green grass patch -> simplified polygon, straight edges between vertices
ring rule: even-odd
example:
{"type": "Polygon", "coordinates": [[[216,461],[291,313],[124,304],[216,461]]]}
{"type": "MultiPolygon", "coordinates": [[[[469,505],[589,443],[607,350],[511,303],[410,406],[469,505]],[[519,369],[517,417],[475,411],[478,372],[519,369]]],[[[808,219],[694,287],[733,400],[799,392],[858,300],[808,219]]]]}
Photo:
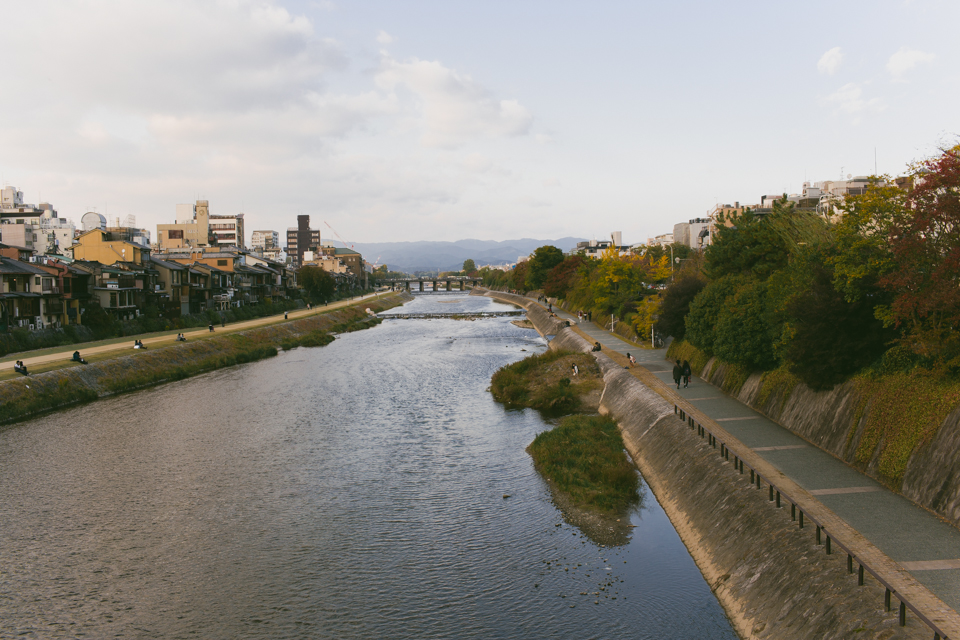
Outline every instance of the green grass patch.
{"type": "Polygon", "coordinates": [[[575,412],[581,405],[580,397],[597,387],[595,377],[599,375],[599,369],[592,357],[564,350],[548,350],[503,367],[492,375],[490,390],[495,400],[511,406],[530,407],[551,415],[562,415],[575,412]],[[576,382],[571,381],[571,374],[565,365],[549,366],[562,359],[568,360],[576,359],[582,375],[576,382]]]}
{"type": "Polygon", "coordinates": [[[724,392],[734,396],[738,394],[751,373],[750,369],[744,366],[727,363],[723,382],[721,387],[724,392]]]}
{"type": "Polygon", "coordinates": [[[778,397],[779,401],[778,413],[782,411],[792,392],[801,382],[799,378],[789,372],[785,364],[776,369],[763,374],[760,391],[756,403],[757,408],[764,409],[771,398],[778,397]]]}
{"type": "Polygon", "coordinates": [[[528,448],[539,473],[548,478],[578,506],[609,514],[618,514],[639,502],[639,479],[635,469],[624,453],[622,437],[615,421],[605,416],[574,415],[563,419],[556,428],[540,433],[528,448]]]}
{"type": "Polygon", "coordinates": [[[95,390],[70,380],[61,380],[51,388],[38,388],[28,377],[18,382],[9,383],[19,386],[22,391],[6,402],[0,404],[0,421],[4,422],[17,419],[23,416],[35,414],[47,411],[71,404],[90,401],[98,399],[98,394],[95,390]]]}
{"type": "MultiPolygon", "coordinates": [[[[870,399],[870,410],[854,456],[855,462],[860,465],[868,465],[879,445],[878,475],[899,490],[910,457],[916,449],[931,440],[949,413],[960,404],[960,381],[942,379],[923,372],[909,374],[896,374],[877,379],[856,378],[858,390],[862,395],[864,404],[870,399]]],[[[858,423],[863,414],[859,409],[856,419],[858,423]]],[[[856,422],[851,427],[851,431],[856,428],[856,422]]]]}

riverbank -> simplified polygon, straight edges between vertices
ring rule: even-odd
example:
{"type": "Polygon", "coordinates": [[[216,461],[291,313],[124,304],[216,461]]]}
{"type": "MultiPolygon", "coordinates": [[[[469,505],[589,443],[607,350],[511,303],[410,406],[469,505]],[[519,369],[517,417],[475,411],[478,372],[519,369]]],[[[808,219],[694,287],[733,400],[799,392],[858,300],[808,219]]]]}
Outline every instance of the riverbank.
{"type": "Polygon", "coordinates": [[[357,301],[354,305],[315,315],[238,332],[136,351],[126,350],[126,355],[0,382],[0,424],[18,421],[46,412],[116,394],[185,378],[232,365],[255,361],[276,355],[279,349],[290,349],[300,346],[318,346],[329,342],[329,334],[365,328],[379,321],[373,314],[402,304],[412,298],[407,294],[393,294],[379,299],[357,301]]]}
{"type": "Polygon", "coordinates": [[[874,376],[859,376],[828,391],[814,391],[784,369],[754,373],[707,356],[685,341],[671,345],[668,355],[689,360],[694,371],[703,379],[802,438],[948,521],[956,527],[960,525],[960,383],[934,377],[927,372],[874,376]]]}
{"type": "MultiPolygon", "coordinates": [[[[731,464],[674,413],[673,406],[637,379],[634,374],[602,352],[594,354],[603,371],[605,385],[600,409],[617,420],[625,445],[741,637],[781,639],[822,638],[930,638],[929,627],[911,615],[900,628],[895,611],[884,611],[884,587],[867,575],[864,586],[858,586],[857,578],[848,574],[844,555],[826,555],[822,545],[816,543],[809,527],[801,530],[791,518],[789,509],[779,509],[743,475],[734,472],[731,464]]],[[[940,616],[951,625],[957,616],[907,575],[866,540],[855,533],[858,557],[875,558],[893,580],[905,580],[903,590],[929,604],[927,615],[940,616]]],[[[551,340],[551,347],[588,352],[591,345],[571,328],[564,328],[551,340]]],[[[512,295],[502,299],[529,308],[512,295]]],[[[546,311],[529,314],[534,324],[546,311]]],[[[486,294],[501,300],[501,294],[486,294]]]]}

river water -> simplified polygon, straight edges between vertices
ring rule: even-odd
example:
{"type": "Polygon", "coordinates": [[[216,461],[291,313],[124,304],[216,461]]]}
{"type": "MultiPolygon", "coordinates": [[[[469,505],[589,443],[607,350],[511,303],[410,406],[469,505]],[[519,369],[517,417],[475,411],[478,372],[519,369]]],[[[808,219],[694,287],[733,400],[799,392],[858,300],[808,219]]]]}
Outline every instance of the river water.
{"type": "MultiPolygon", "coordinates": [[[[478,320],[388,320],[373,329],[343,335],[327,347],[295,350],[273,358],[56,413],[0,431],[0,637],[88,638],[736,638],[721,609],[654,497],[644,486],[643,506],[632,514],[633,533],[627,545],[603,548],[566,523],[524,450],[538,432],[550,427],[534,410],[507,411],[486,393],[491,374],[499,367],[545,347],[537,333],[512,326],[508,317],[478,320]]],[[[426,294],[403,308],[411,312],[491,311],[510,308],[489,299],[458,294],[426,294]]]]}

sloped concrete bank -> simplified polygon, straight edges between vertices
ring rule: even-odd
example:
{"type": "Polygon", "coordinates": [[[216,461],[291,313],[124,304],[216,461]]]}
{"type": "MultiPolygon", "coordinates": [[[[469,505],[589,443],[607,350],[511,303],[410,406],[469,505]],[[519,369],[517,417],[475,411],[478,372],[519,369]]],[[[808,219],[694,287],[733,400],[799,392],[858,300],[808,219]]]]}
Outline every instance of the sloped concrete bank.
{"type": "MultiPolygon", "coordinates": [[[[675,415],[670,404],[602,352],[594,354],[604,374],[605,385],[600,409],[617,420],[629,453],[684,542],[741,637],[763,639],[928,638],[933,635],[923,623],[908,615],[906,627],[899,627],[896,613],[884,611],[884,588],[870,578],[859,588],[856,577],[848,574],[844,555],[825,556],[823,546],[817,546],[810,528],[800,529],[791,521],[789,509],[778,509],[739,472],[675,415]]],[[[560,327],[550,347],[586,352],[592,347],[572,329],[560,327]]],[[[497,292],[488,295],[529,308],[497,292]]],[[[528,314],[534,324],[548,314],[528,314]]],[[[544,335],[555,328],[551,325],[537,328],[544,335]]]]}
{"type": "Polygon", "coordinates": [[[10,380],[0,383],[0,423],[19,421],[50,410],[188,377],[224,367],[274,356],[278,348],[322,344],[327,341],[326,332],[361,329],[370,326],[371,315],[367,311],[374,313],[400,305],[412,298],[407,294],[396,294],[379,301],[368,300],[327,313],[241,332],[176,344],[161,348],[133,352],[129,355],[10,380]]]}
{"type": "MultiPolygon", "coordinates": [[[[954,524],[960,527],[960,405],[930,425],[918,424],[930,419],[907,406],[915,390],[910,388],[910,379],[902,379],[902,397],[895,407],[897,415],[890,415],[889,408],[882,406],[880,397],[859,381],[851,380],[828,391],[815,391],[801,383],[784,385],[768,374],[751,374],[735,394],[736,398],[794,433],[954,524]],[[901,475],[890,472],[890,459],[896,456],[906,462],[901,475]],[[887,424],[894,419],[912,420],[905,428],[887,424]],[[913,442],[903,434],[910,429],[917,433],[913,442]]],[[[737,374],[729,365],[710,358],[699,375],[702,379],[722,389],[728,376],[737,374]]]]}

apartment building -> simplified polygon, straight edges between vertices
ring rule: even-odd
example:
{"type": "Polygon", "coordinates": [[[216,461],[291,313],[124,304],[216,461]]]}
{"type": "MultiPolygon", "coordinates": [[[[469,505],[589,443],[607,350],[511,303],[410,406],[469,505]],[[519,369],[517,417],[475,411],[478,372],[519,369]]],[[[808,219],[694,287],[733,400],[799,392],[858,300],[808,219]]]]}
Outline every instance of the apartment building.
{"type": "Polygon", "coordinates": [[[293,268],[299,268],[303,262],[303,256],[306,251],[318,252],[321,246],[321,238],[319,229],[311,229],[309,225],[309,215],[298,215],[297,220],[297,227],[287,229],[287,253],[291,260],[293,268]]]}

